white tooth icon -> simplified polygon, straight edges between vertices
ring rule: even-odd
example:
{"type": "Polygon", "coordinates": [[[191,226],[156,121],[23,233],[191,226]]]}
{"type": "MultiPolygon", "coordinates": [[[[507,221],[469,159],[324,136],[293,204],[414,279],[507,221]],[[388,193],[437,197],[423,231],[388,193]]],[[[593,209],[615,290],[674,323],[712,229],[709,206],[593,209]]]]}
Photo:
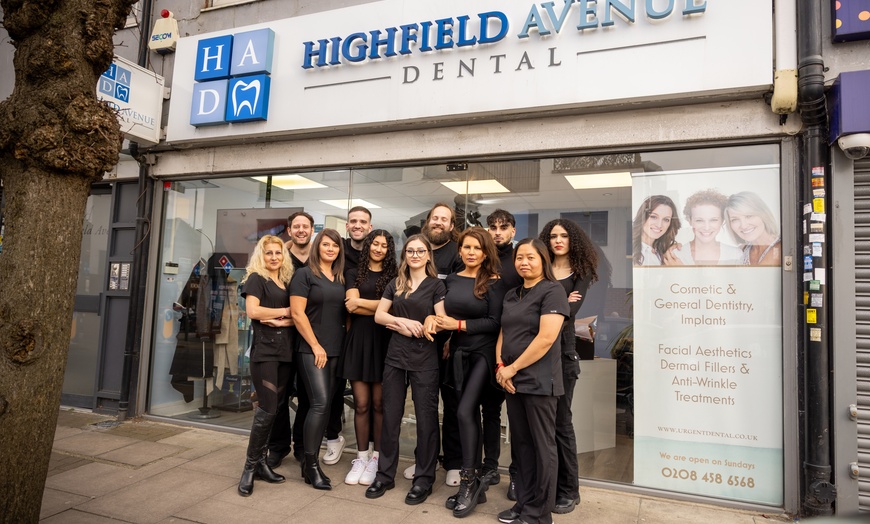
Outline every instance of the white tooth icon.
{"type": "Polygon", "coordinates": [[[234,85],[232,95],[232,100],[234,111],[234,116],[238,117],[243,108],[247,107],[251,115],[253,115],[255,106],[257,107],[259,99],[261,86],[259,78],[247,83],[241,80],[234,85]],[[245,100],[239,103],[237,99],[237,91],[247,91],[254,88],[255,92],[252,105],[251,100],[245,100]]]}

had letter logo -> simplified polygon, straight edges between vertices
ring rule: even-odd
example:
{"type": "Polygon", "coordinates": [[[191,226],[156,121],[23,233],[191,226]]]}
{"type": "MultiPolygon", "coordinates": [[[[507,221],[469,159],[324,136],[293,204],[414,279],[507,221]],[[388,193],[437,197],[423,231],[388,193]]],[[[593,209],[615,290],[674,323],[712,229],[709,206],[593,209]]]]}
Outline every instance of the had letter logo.
{"type": "Polygon", "coordinates": [[[128,103],[130,96],[130,87],[132,75],[131,71],[113,63],[101,76],[98,82],[98,91],[104,95],[128,103]]]}
{"type": "Polygon", "coordinates": [[[190,125],[201,126],[267,120],[271,81],[270,77],[274,44],[274,33],[270,28],[199,40],[197,46],[195,81],[191,106],[190,125]]]}

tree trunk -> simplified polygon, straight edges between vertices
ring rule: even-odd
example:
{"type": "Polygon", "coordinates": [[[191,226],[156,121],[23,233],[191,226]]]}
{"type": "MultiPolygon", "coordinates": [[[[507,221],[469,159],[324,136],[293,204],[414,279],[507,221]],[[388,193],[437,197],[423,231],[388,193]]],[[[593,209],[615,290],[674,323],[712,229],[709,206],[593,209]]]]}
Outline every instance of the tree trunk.
{"type": "Polygon", "coordinates": [[[114,30],[123,26],[134,0],[0,0],[3,10],[3,23],[15,47],[15,87],[12,95],[0,104],[0,174],[6,198],[4,242],[0,265],[0,421],[0,522],[37,522],[56,423],[69,343],[85,208],[90,184],[117,163],[121,140],[116,114],[96,99],[97,78],[112,63],[114,30]]]}

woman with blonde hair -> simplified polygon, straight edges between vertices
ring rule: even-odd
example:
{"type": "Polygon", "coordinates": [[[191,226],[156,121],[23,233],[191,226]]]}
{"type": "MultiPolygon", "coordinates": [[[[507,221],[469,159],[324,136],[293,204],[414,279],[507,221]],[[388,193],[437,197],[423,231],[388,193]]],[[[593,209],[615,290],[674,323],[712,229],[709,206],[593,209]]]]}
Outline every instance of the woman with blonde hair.
{"type": "Polygon", "coordinates": [[[777,266],[781,264],[781,238],[776,218],[771,210],[757,194],[753,192],[744,191],[730,196],[725,209],[729,230],[737,241],[742,243],[743,257],[742,262],[747,265],[766,266],[777,266]]]}
{"type": "Polygon", "coordinates": [[[286,479],[272,470],[265,461],[268,440],[277,411],[278,402],[287,387],[292,364],[291,315],[289,304],[289,285],[294,272],[289,255],[280,237],[268,235],[260,239],[250,257],[242,283],[241,296],[245,298],[246,315],[252,320],[253,336],[250,359],[250,367],[253,386],[257,395],[258,403],[253,419],[244,468],[238,487],[239,495],[251,496],[255,477],[271,483],[282,483],[286,479]]]}

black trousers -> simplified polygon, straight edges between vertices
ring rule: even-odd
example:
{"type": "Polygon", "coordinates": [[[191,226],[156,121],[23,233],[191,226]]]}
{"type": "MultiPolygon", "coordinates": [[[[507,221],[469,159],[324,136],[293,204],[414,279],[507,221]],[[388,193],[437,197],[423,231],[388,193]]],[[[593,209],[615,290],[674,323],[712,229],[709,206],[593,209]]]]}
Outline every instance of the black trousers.
{"type": "MultiPolygon", "coordinates": [[[[296,394],[295,382],[296,376],[296,367],[295,364],[290,367],[290,373],[287,386],[279,399],[276,416],[274,420],[268,446],[270,453],[275,454],[286,455],[291,452],[292,426],[290,419],[290,398],[296,394]]],[[[297,444],[297,452],[301,457],[302,451],[301,434],[297,444]]]]}
{"type": "Polygon", "coordinates": [[[506,395],[507,409],[510,422],[512,453],[517,471],[515,482],[517,500],[513,508],[524,522],[531,524],[552,524],[552,511],[555,505],[557,476],[557,454],[555,432],[557,397],[516,393],[506,395]]]}
{"type": "Polygon", "coordinates": [[[416,419],[416,431],[417,437],[415,455],[416,466],[413,484],[428,490],[434,483],[438,448],[438,393],[439,375],[438,370],[424,371],[406,371],[386,364],[383,375],[383,424],[380,453],[376,480],[389,485],[394,483],[399,457],[399,441],[407,391],[407,384],[410,383],[416,419]]]}
{"type": "Polygon", "coordinates": [[[447,370],[451,361],[442,359],[440,363],[439,374],[439,387],[443,409],[441,425],[441,439],[439,452],[442,456],[442,464],[445,470],[461,469],[462,464],[462,448],[459,431],[459,424],[457,415],[459,402],[458,394],[452,384],[447,384],[447,370]]]}
{"type": "Polygon", "coordinates": [[[579,497],[578,467],[576,437],[573,424],[572,405],[574,391],[577,380],[576,376],[563,375],[565,394],[558,398],[556,414],[556,442],[558,458],[557,489],[557,496],[575,500],[579,497]]]}
{"type": "Polygon", "coordinates": [[[482,422],[483,431],[482,435],[483,447],[483,465],[485,469],[496,470],[499,466],[501,446],[501,415],[502,405],[505,399],[505,392],[489,383],[484,388],[481,400],[482,422]]]}
{"type": "Polygon", "coordinates": [[[332,400],[330,406],[330,410],[328,422],[326,430],[326,436],[328,440],[337,440],[342,430],[342,418],[344,410],[344,398],[347,384],[347,380],[343,378],[336,378],[332,400]]]}
{"type": "MultiPolygon", "coordinates": [[[[326,365],[322,368],[316,368],[314,355],[307,353],[297,353],[297,372],[306,391],[310,404],[308,412],[304,419],[302,431],[304,448],[307,453],[317,453],[328,422],[329,411],[339,359],[335,358],[327,359],[326,365]]],[[[300,424],[297,420],[297,429],[300,424]]]]}

